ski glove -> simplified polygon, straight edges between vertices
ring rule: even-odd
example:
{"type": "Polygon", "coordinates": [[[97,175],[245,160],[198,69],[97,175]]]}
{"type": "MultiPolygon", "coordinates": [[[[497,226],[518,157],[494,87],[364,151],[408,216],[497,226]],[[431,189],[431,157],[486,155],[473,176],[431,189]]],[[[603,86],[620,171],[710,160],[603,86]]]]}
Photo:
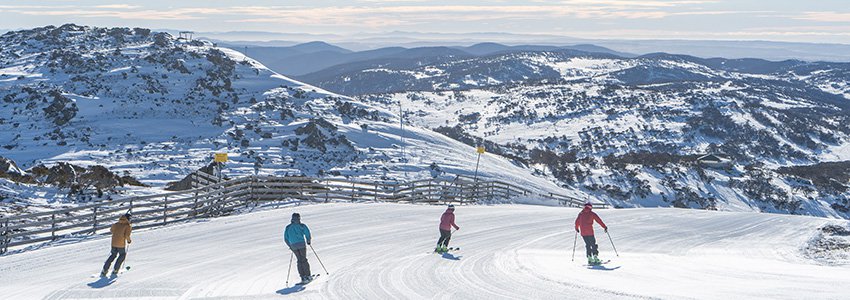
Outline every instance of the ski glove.
{"type": "Polygon", "coordinates": [[[607,234],[608,231],[608,228],[604,228],[604,230],[607,234]]]}

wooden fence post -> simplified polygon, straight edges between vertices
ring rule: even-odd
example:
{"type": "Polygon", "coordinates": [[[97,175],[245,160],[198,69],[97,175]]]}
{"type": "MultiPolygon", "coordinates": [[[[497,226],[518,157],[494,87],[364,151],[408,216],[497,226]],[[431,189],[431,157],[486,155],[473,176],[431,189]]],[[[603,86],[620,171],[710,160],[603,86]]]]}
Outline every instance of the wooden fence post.
{"type": "Polygon", "coordinates": [[[351,193],[351,202],[354,202],[355,200],[355,184],[356,183],[352,182],[351,193]]]}
{"type": "Polygon", "coordinates": [[[93,209],[93,221],[92,234],[96,234],[97,222],[97,206],[94,206],[93,209]]]}
{"type": "Polygon", "coordinates": [[[5,226],[3,232],[3,237],[2,242],[3,240],[3,246],[0,250],[0,254],[4,254],[4,253],[8,252],[8,244],[9,244],[11,240],[9,236],[10,236],[10,231],[12,231],[8,228],[10,227],[9,219],[5,219],[5,226]]]}
{"type": "Polygon", "coordinates": [[[193,218],[197,218],[197,208],[198,196],[198,192],[196,191],[194,192],[193,203],[193,218]]]}
{"type": "Polygon", "coordinates": [[[432,179],[429,179],[428,184],[428,186],[426,190],[426,197],[425,197],[427,202],[431,202],[432,198],[433,190],[432,179]]]}
{"type": "Polygon", "coordinates": [[[163,225],[167,224],[168,205],[168,198],[166,195],[164,198],[164,199],[163,220],[163,225]]]}
{"type": "Polygon", "coordinates": [[[55,217],[55,213],[53,214],[51,214],[51,240],[56,240],[56,228],[55,217]]]}

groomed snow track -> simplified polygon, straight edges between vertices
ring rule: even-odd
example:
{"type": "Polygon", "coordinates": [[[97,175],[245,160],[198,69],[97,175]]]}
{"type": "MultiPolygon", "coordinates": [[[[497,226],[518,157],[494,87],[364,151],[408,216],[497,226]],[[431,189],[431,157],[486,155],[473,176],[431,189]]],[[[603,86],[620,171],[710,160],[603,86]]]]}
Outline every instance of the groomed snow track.
{"type": "MultiPolygon", "coordinates": [[[[766,214],[717,212],[671,209],[638,209],[606,210],[598,212],[610,227],[621,257],[616,257],[606,236],[597,234],[603,257],[613,261],[595,269],[584,266],[582,240],[578,241],[575,262],[570,261],[573,239],[572,222],[578,210],[573,208],[514,205],[462,206],[457,209],[458,230],[451,242],[462,249],[452,255],[431,254],[437,236],[436,223],[443,208],[438,206],[386,204],[323,204],[281,208],[174,225],[135,232],[127,263],[132,268],[112,283],[95,277],[108,253],[109,239],[104,237],[0,256],[0,299],[278,299],[282,298],[327,299],[662,299],[846,299],[849,291],[850,266],[821,266],[800,256],[799,249],[818,227],[832,221],[817,218],[766,214]],[[300,212],[314,234],[313,245],[330,272],[303,288],[291,286],[297,276],[293,274],[289,287],[285,283],[290,252],[283,246],[282,231],[294,211],[300,212]]],[[[309,254],[313,273],[324,273],[313,253],[309,254]]]]}

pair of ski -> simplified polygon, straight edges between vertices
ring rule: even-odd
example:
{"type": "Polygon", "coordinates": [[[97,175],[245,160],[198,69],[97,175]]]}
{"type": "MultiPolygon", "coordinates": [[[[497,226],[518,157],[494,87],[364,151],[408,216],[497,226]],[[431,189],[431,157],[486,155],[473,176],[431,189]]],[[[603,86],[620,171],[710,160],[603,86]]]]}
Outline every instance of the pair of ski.
{"type": "Polygon", "coordinates": [[[313,274],[315,275],[311,275],[311,278],[313,278],[309,281],[304,281],[296,283],[294,284],[297,286],[303,286],[308,284],[316,280],[316,278],[320,276],[320,274],[313,274]]]}
{"type": "Polygon", "coordinates": [[[610,260],[606,260],[602,261],[586,264],[584,266],[591,267],[598,266],[602,266],[600,265],[606,264],[612,261],[610,260]]]}
{"type": "Polygon", "coordinates": [[[436,251],[436,250],[431,253],[435,253],[439,254],[448,253],[454,251],[458,251],[461,249],[458,247],[452,247],[448,248],[444,251],[436,251]]]}
{"type": "Polygon", "coordinates": [[[126,272],[127,271],[120,271],[120,273],[118,273],[114,272],[105,274],[103,273],[98,273],[91,276],[93,278],[112,279],[114,279],[113,280],[117,278],[119,274],[122,274],[126,272]]]}

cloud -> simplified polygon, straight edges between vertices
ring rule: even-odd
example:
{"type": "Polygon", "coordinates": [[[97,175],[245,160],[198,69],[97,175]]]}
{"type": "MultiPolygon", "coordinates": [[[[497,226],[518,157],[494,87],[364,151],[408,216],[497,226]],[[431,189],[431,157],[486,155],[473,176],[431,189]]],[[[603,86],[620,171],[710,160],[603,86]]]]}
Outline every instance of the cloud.
{"type": "Polygon", "coordinates": [[[185,20],[202,19],[204,14],[212,12],[212,10],[199,8],[188,8],[184,9],[164,10],[133,10],[129,11],[125,10],[95,9],[74,9],[52,10],[8,10],[4,11],[25,15],[56,16],[66,16],[90,18],[94,18],[98,17],[105,18],[112,18],[134,20],[185,20]]]}
{"type": "Polygon", "coordinates": [[[687,5],[715,3],[718,1],[645,1],[623,0],[564,0],[559,2],[563,4],[582,5],[591,5],[612,7],[621,8],[629,8],[642,7],[646,8],[650,7],[657,8],[687,5]]]}
{"type": "Polygon", "coordinates": [[[613,10],[597,7],[578,7],[563,5],[493,5],[489,6],[469,5],[342,6],[318,7],[284,6],[254,6],[207,8],[146,9],[130,5],[101,5],[97,6],[69,6],[61,8],[42,6],[6,6],[4,11],[25,15],[71,16],[76,17],[129,19],[142,20],[187,20],[219,18],[232,23],[281,23],[311,25],[346,25],[366,27],[376,27],[446,21],[448,17],[453,21],[520,20],[528,20],[544,18],[559,18],[566,17],[588,19],[620,19],[661,18],[674,15],[670,12],[639,10],[635,11],[613,10]]]}
{"type": "Polygon", "coordinates": [[[137,5],[117,4],[111,4],[107,5],[98,5],[93,7],[97,8],[116,9],[133,9],[140,8],[142,7],[137,5]]]}
{"type": "Polygon", "coordinates": [[[439,22],[448,20],[455,21],[470,21],[524,19],[568,18],[589,19],[655,19],[681,15],[712,15],[742,13],[737,11],[692,11],[678,12],[654,10],[614,10],[604,7],[580,7],[564,5],[497,5],[483,6],[461,5],[408,5],[406,6],[384,6],[376,7],[354,6],[344,6],[313,8],[297,7],[275,7],[253,6],[228,8],[228,14],[237,15],[248,15],[252,17],[235,20],[231,22],[267,22],[305,24],[309,23],[326,24],[350,24],[355,25],[363,21],[386,19],[394,21],[376,22],[368,22],[372,24],[395,24],[416,23],[428,21],[439,22]]]}
{"type": "Polygon", "coordinates": [[[301,6],[244,6],[222,7],[193,7],[145,9],[137,5],[112,4],[92,6],[68,6],[59,8],[44,6],[7,6],[3,13],[15,13],[25,15],[40,15],[88,18],[111,18],[129,20],[165,20],[178,21],[208,19],[223,23],[256,24],[286,24],[322,27],[344,26],[354,28],[380,28],[452,22],[471,22],[541,20],[555,21],[569,19],[603,20],[613,22],[626,19],[660,19],[677,16],[739,14],[746,12],[728,10],[680,9],[673,10],[668,7],[706,4],[714,1],[685,0],[665,1],[661,0],[645,1],[619,0],[563,0],[534,5],[506,5],[502,3],[487,5],[431,5],[416,3],[422,0],[357,0],[358,5],[315,7],[301,6]],[[399,1],[412,3],[391,4],[399,1]]]}
{"type": "Polygon", "coordinates": [[[850,13],[843,13],[827,11],[822,11],[818,12],[806,12],[801,15],[793,17],[794,19],[801,20],[813,21],[824,22],[835,22],[837,23],[850,22],[850,13]]]}

